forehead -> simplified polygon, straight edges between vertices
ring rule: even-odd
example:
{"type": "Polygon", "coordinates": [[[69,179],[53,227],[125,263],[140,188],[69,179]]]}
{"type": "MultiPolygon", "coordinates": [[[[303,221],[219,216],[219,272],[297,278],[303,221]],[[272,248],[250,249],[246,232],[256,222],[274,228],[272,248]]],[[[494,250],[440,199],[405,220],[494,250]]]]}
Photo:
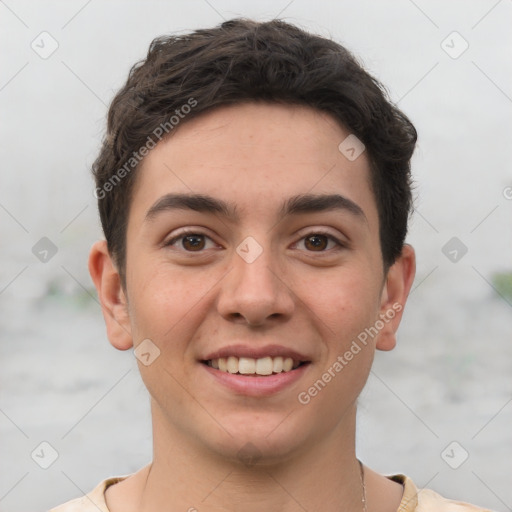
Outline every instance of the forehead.
{"type": "Polygon", "coordinates": [[[136,180],[132,206],[134,215],[143,216],[158,198],[169,192],[203,194],[216,197],[230,203],[236,203],[236,211],[242,215],[252,213],[267,214],[269,209],[281,210],[285,198],[306,194],[328,194],[339,193],[360,206],[368,220],[377,221],[376,207],[370,184],[369,163],[364,151],[357,159],[349,159],[338,147],[352,134],[327,113],[304,106],[258,103],[245,103],[215,109],[190,120],[184,120],[167,139],[162,140],[143,160],[136,180]]]}

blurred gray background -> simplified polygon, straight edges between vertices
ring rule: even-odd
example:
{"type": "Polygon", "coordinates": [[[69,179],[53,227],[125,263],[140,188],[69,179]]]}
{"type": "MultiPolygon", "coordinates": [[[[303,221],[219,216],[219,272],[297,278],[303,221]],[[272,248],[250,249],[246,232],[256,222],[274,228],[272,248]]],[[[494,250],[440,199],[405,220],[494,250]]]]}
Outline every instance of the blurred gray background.
{"type": "Polygon", "coordinates": [[[275,0],[103,1],[98,0],[46,1],[0,0],[0,41],[2,52],[0,75],[1,140],[0,199],[0,511],[44,510],[92,489],[104,477],[130,473],[151,461],[151,433],[148,395],[139,377],[132,352],[116,352],[107,341],[101,311],[86,268],[89,246],[101,236],[90,172],[104,129],[107,106],[135,61],[143,57],[154,36],[214,25],[238,15],[264,20],[279,17],[347,45],[388,88],[391,97],[410,117],[419,130],[419,144],[414,159],[416,207],[408,240],[417,249],[418,271],[395,351],[378,354],[372,374],[360,400],[357,454],[367,465],[385,474],[406,473],[421,487],[427,486],[447,496],[501,511],[512,511],[512,258],[512,183],[510,142],[512,134],[512,0],[442,0],[340,1],[275,0]]]}

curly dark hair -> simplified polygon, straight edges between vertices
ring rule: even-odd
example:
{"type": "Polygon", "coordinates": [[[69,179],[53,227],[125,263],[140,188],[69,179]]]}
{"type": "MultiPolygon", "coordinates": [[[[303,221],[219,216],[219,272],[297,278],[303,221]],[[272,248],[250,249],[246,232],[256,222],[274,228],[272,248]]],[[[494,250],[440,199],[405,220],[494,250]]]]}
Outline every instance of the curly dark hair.
{"type": "Polygon", "coordinates": [[[376,200],[379,219],[380,241],[385,272],[402,251],[412,205],[410,161],[417,141],[417,131],[404,113],[391,103],[383,86],[363,68],[346,48],[331,40],[312,34],[281,20],[262,22],[239,18],[227,21],[214,28],[197,30],[191,33],[158,37],[152,41],[146,58],[133,66],[125,84],[113,99],[109,110],[107,131],[99,155],[93,165],[100,218],[110,254],[114,258],[124,284],[126,257],[126,233],[135,176],[141,158],[164,136],[171,135],[173,127],[217,107],[249,101],[306,105],[328,113],[364,143],[371,168],[371,188],[376,200]]]}

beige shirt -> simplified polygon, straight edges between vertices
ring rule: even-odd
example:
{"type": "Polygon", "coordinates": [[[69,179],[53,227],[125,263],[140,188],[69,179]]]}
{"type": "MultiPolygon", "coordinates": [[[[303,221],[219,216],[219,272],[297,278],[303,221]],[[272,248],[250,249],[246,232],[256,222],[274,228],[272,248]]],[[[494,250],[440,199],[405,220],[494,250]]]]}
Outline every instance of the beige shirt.
{"type": "MultiPolygon", "coordinates": [[[[404,486],[404,490],[401,502],[397,512],[493,512],[489,509],[483,509],[467,503],[446,499],[430,489],[424,489],[418,490],[412,480],[406,476],[401,474],[397,474],[386,477],[400,483],[404,486]]],[[[115,477],[104,480],[93,490],[85,496],[68,502],[50,510],[49,512],[110,512],[106,505],[104,492],[110,486],[128,477],[115,477]]]]}

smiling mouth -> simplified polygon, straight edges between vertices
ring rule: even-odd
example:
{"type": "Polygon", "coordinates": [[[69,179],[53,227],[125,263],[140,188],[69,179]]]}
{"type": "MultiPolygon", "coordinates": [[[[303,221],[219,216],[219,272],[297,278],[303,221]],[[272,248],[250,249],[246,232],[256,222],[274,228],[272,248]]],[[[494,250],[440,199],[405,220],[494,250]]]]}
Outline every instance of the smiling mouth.
{"type": "Polygon", "coordinates": [[[219,358],[207,360],[203,360],[202,363],[213,368],[226,373],[249,376],[253,375],[262,376],[266,376],[290,372],[295,370],[301,366],[311,363],[308,361],[301,361],[295,360],[289,357],[269,357],[271,356],[256,359],[245,357],[228,356],[230,357],[219,358]]]}

